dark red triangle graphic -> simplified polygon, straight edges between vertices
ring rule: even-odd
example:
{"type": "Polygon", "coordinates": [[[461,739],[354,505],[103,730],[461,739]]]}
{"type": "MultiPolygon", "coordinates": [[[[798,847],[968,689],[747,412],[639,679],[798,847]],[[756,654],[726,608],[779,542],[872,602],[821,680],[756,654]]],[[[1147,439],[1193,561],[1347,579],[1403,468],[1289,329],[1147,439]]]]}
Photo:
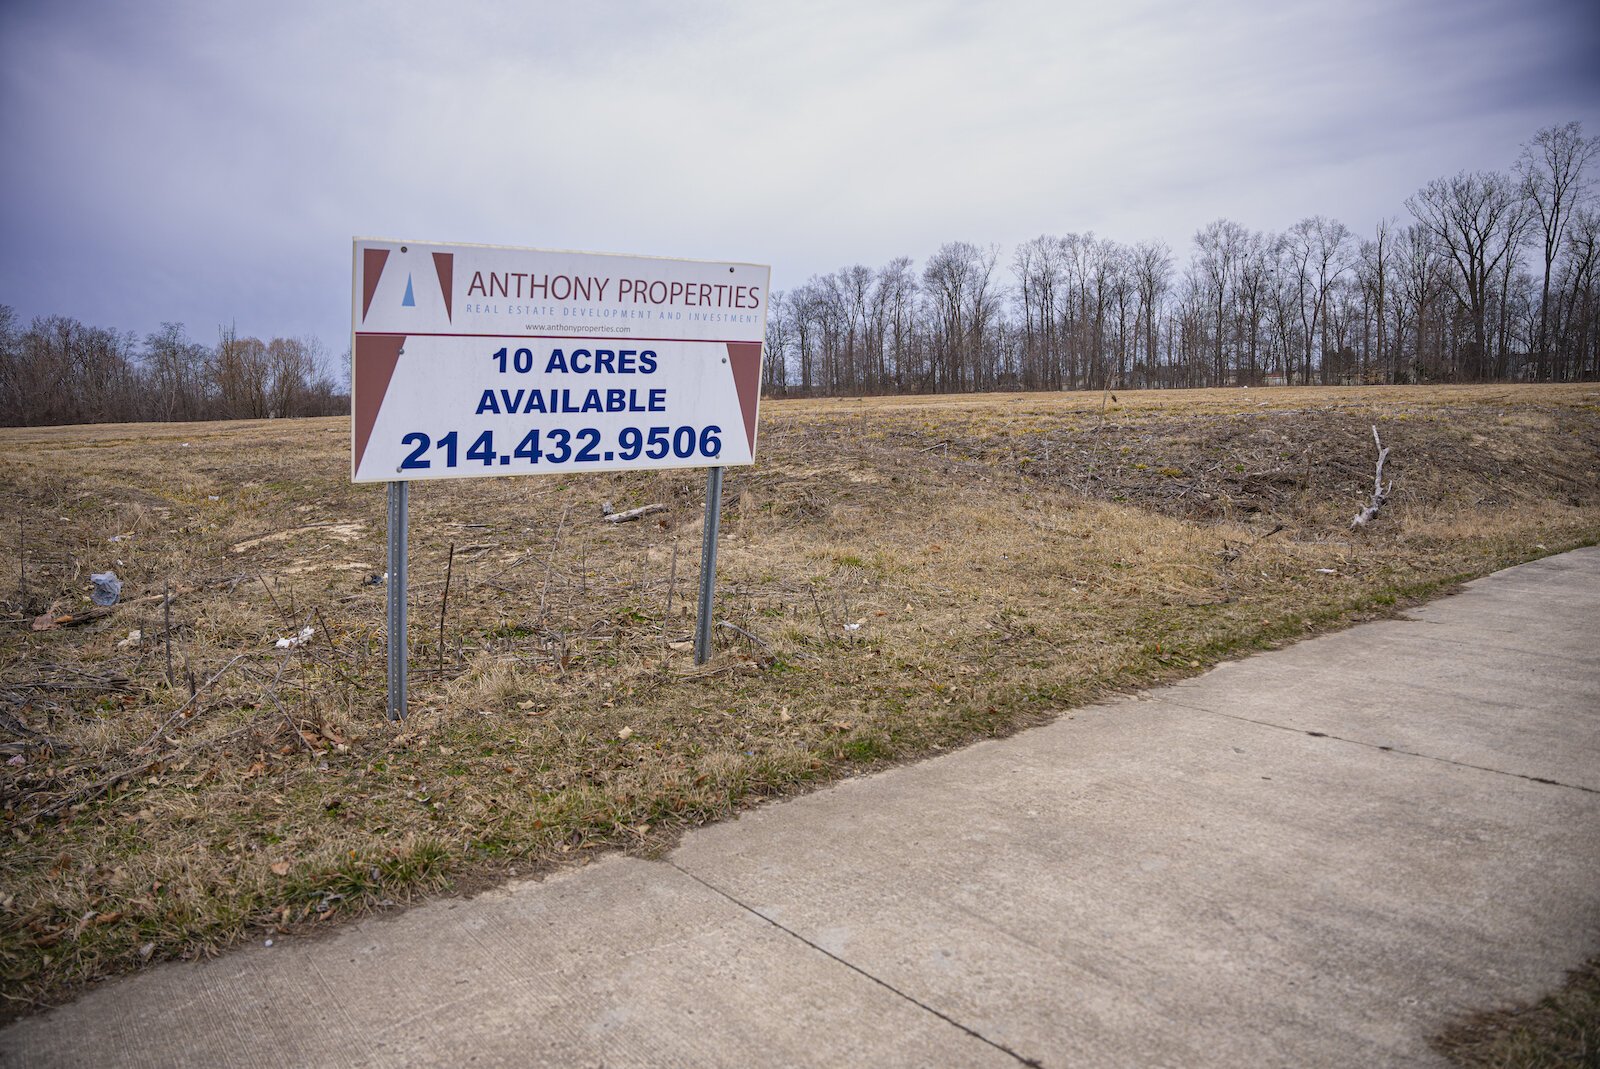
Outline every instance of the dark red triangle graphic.
{"type": "Polygon", "coordinates": [[[389,255],[389,250],[369,248],[363,250],[363,299],[362,318],[365,319],[380,279],[385,262],[389,255]]]}
{"type": "Polygon", "coordinates": [[[354,465],[352,474],[359,472],[363,456],[405,341],[404,336],[370,335],[356,335],[352,387],[352,407],[354,419],[354,465]]]}
{"type": "Polygon", "coordinates": [[[432,256],[446,308],[447,319],[453,322],[452,301],[453,254],[434,252],[432,256]]]}
{"type": "Polygon", "coordinates": [[[739,399],[752,458],[754,457],[761,374],[762,342],[728,342],[726,345],[739,399]]]}

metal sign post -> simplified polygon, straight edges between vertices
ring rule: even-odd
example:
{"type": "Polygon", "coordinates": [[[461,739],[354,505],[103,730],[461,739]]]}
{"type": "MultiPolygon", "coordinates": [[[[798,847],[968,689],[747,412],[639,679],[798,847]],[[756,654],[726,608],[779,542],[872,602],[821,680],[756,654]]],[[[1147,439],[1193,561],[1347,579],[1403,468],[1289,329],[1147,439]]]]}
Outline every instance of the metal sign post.
{"type": "Polygon", "coordinates": [[[387,718],[392,721],[405,719],[407,700],[407,596],[408,482],[391,480],[387,485],[387,663],[388,667],[387,718]]]}
{"type": "Polygon", "coordinates": [[[724,469],[719,466],[708,469],[706,513],[703,528],[702,559],[694,650],[695,665],[706,664],[711,655],[717,545],[724,469]]]}

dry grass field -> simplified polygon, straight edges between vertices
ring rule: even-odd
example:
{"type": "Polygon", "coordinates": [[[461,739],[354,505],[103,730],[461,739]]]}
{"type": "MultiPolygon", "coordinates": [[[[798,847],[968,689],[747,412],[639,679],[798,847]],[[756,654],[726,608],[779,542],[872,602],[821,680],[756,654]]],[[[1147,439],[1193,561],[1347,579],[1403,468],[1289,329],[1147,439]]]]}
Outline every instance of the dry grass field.
{"type": "Polygon", "coordinates": [[[578,862],[602,848],[658,852],[682,830],[770,797],[1019,729],[1104,694],[1193,674],[1218,661],[1389,612],[1502,566],[1600,540],[1600,386],[1252,390],[765,402],[757,466],[728,472],[719,587],[717,657],[697,670],[689,651],[705,479],[700,471],[417,483],[411,491],[411,718],[397,727],[384,722],[384,588],[363,581],[383,569],[383,488],[349,485],[346,420],[0,430],[0,866],[0,972],[6,1017],[62,997],[97,978],[284,932],[306,932],[425,895],[578,862]],[[1388,446],[1393,498],[1370,526],[1349,528],[1373,490],[1374,424],[1388,446]],[[119,607],[91,614],[88,575],[111,567],[125,582],[119,607]],[[601,521],[603,502],[619,509],[660,502],[668,511],[619,527],[601,521]],[[311,640],[283,650],[275,642],[309,625],[311,640]],[[441,642],[441,606],[451,545],[455,548],[441,642]]]}

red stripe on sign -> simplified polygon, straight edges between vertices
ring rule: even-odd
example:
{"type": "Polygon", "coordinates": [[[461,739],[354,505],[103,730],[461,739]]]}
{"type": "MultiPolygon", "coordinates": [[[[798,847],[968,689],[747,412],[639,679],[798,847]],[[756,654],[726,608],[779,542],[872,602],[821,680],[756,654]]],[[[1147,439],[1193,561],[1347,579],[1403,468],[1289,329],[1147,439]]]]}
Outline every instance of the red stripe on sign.
{"type": "Polygon", "coordinates": [[[432,256],[436,270],[447,313],[447,319],[453,322],[452,299],[453,254],[434,252],[432,256]]]}
{"type": "Polygon", "coordinates": [[[381,276],[382,271],[390,250],[369,248],[363,251],[363,300],[362,315],[363,321],[368,312],[381,276]]]}
{"type": "Polygon", "coordinates": [[[727,342],[727,349],[744,420],[747,437],[753,460],[756,423],[759,399],[762,347],[761,342],[727,342]]]}
{"type": "Polygon", "coordinates": [[[354,419],[354,473],[360,470],[362,459],[405,341],[405,336],[379,335],[356,335],[352,387],[352,407],[354,419]]]}

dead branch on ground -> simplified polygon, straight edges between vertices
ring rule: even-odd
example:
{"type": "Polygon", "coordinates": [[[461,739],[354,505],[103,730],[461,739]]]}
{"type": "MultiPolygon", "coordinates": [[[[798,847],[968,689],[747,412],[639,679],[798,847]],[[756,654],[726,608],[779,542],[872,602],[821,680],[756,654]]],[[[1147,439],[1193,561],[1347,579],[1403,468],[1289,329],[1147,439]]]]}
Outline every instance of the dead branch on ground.
{"type": "Polygon", "coordinates": [[[617,524],[638,520],[644,516],[666,511],[667,505],[657,503],[653,503],[622,512],[606,514],[603,518],[605,522],[617,524]]]}
{"type": "Polygon", "coordinates": [[[1379,451],[1377,459],[1373,494],[1370,503],[1354,517],[1350,525],[1352,529],[1363,527],[1375,518],[1381,508],[1386,502],[1393,488],[1392,479],[1387,487],[1383,482],[1383,468],[1390,449],[1382,444],[1376,426],[1372,425],[1372,432],[1375,443],[1379,451]]]}

